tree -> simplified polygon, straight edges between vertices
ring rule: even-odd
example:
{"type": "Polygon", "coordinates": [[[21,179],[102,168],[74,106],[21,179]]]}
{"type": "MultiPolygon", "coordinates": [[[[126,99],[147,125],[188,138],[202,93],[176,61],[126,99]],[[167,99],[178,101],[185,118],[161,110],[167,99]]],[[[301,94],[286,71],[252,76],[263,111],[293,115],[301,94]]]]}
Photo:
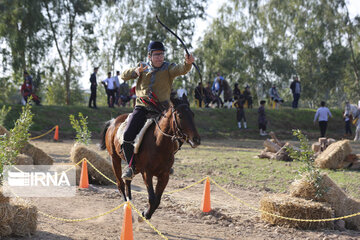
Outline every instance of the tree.
{"type": "Polygon", "coordinates": [[[95,6],[99,5],[99,1],[95,0],[73,0],[53,1],[49,0],[44,2],[44,6],[46,11],[46,17],[50,25],[48,33],[55,45],[60,61],[65,79],[65,100],[67,105],[71,104],[70,93],[70,88],[73,75],[73,61],[79,60],[75,57],[81,54],[80,49],[76,49],[75,44],[76,40],[92,32],[93,23],[87,20],[87,14],[90,14],[95,6]]]}

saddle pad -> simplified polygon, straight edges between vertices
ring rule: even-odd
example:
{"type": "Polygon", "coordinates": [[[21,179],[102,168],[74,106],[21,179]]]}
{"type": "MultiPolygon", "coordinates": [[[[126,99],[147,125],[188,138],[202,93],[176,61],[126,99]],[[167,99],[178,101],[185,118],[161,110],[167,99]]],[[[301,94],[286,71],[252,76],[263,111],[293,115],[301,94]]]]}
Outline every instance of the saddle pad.
{"type": "MultiPolygon", "coordinates": [[[[149,127],[154,121],[153,119],[147,119],[143,127],[137,135],[134,141],[134,154],[137,154],[142,141],[144,135],[146,131],[149,127]]],[[[120,125],[116,134],[116,138],[120,139],[119,140],[119,143],[122,144],[123,142],[123,137],[126,127],[127,126],[129,117],[133,114],[132,113],[130,114],[129,114],[125,121],[120,125]]]]}

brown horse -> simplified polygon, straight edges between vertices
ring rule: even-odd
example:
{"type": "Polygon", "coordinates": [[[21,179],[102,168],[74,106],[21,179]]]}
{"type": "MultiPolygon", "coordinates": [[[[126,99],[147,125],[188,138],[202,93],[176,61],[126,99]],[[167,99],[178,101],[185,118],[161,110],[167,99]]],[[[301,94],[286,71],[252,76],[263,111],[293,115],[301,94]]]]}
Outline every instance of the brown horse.
{"type": "MultiPolygon", "coordinates": [[[[162,116],[151,125],[147,130],[144,136],[140,147],[138,153],[134,155],[136,169],[135,173],[141,173],[148,192],[149,207],[146,212],[141,213],[146,219],[150,219],[155,210],[157,209],[160,203],[161,197],[168,182],[170,171],[173,165],[175,153],[179,150],[182,143],[187,142],[194,148],[200,145],[200,137],[197,131],[194,121],[194,114],[190,109],[189,104],[186,98],[181,100],[172,98],[169,107],[161,113],[162,116]],[[154,192],[153,181],[153,176],[157,176],[157,184],[154,192]]],[[[131,181],[126,180],[126,193],[124,182],[121,177],[122,172],[121,167],[121,159],[125,160],[118,138],[116,138],[116,134],[120,125],[127,118],[128,114],[123,114],[114,119],[107,122],[102,135],[101,149],[106,149],[112,158],[113,168],[117,181],[118,190],[123,194],[125,200],[131,200],[131,181]]]]}

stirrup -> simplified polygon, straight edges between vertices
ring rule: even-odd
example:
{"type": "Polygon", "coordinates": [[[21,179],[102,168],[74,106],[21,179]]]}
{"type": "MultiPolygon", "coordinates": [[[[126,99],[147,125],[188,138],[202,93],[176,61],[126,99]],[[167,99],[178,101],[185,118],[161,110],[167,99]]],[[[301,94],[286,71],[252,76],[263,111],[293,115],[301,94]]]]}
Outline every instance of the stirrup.
{"type": "Polygon", "coordinates": [[[135,176],[134,171],[131,166],[130,168],[127,164],[126,167],[125,166],[124,171],[122,175],[122,179],[125,180],[132,180],[134,177],[135,176]]]}

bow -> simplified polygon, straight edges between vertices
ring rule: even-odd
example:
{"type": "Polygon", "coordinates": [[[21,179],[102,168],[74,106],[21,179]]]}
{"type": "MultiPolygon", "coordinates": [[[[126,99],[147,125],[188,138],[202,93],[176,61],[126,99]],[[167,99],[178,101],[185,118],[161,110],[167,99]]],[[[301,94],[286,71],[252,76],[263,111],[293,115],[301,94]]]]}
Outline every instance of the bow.
{"type": "MultiPolygon", "coordinates": [[[[180,41],[188,56],[190,55],[184,43],[181,38],[176,35],[178,34],[176,34],[162,22],[161,21],[158,17],[156,13],[156,18],[159,23],[168,31],[172,34],[180,41]]],[[[201,82],[202,84],[202,76],[198,67],[195,63],[192,63],[192,64],[196,69],[199,74],[201,82]]]]}

